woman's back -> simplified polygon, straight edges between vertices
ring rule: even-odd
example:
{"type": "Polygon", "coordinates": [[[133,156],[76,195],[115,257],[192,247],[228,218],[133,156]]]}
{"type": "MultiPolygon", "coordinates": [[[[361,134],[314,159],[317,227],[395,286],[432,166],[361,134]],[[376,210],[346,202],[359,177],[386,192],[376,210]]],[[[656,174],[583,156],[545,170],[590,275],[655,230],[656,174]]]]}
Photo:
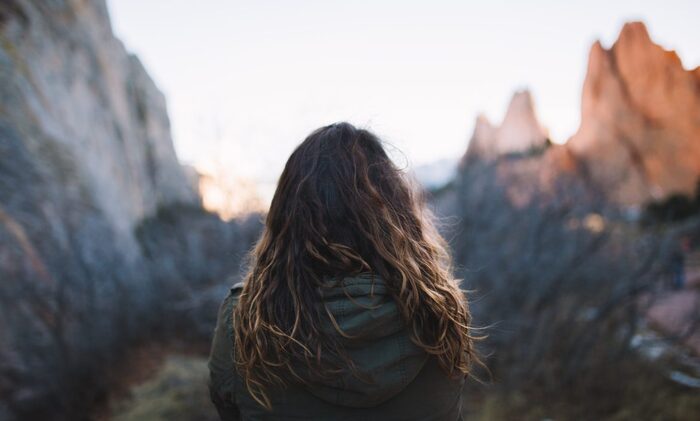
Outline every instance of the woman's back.
{"type": "Polygon", "coordinates": [[[221,307],[210,363],[212,378],[212,397],[224,419],[292,419],[339,420],[343,419],[450,420],[461,419],[463,378],[450,380],[435,359],[411,341],[410,334],[402,320],[398,307],[381,279],[362,275],[329,283],[323,294],[323,301],[336,320],[339,328],[348,336],[341,336],[333,326],[327,326],[326,334],[338,336],[356,366],[356,373],[320,379],[305,378],[304,382],[290,381],[285,387],[269,388],[272,409],[268,410],[259,404],[248,392],[242,379],[233,366],[232,315],[242,288],[242,284],[235,285],[221,307]]]}
{"type": "Polygon", "coordinates": [[[210,364],[212,375],[212,398],[230,419],[284,418],[329,419],[457,419],[461,412],[461,388],[474,356],[467,301],[453,275],[447,244],[436,230],[421,195],[389,158],[380,140],[371,133],[343,122],[317,129],[298,146],[288,160],[280,178],[260,238],[250,256],[250,265],[241,286],[235,288],[222,308],[210,364]]]}

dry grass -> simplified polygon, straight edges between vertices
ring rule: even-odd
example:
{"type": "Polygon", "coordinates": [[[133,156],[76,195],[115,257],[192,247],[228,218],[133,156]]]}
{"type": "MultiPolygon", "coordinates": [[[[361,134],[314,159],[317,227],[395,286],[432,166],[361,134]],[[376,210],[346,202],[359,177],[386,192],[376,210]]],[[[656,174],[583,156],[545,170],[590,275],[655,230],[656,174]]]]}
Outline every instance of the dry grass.
{"type": "Polygon", "coordinates": [[[216,421],[218,417],[214,408],[210,401],[207,387],[208,373],[206,358],[200,357],[171,355],[167,357],[162,366],[151,379],[131,389],[129,397],[113,405],[112,413],[110,418],[116,421],[170,421],[189,420],[216,421]]]}

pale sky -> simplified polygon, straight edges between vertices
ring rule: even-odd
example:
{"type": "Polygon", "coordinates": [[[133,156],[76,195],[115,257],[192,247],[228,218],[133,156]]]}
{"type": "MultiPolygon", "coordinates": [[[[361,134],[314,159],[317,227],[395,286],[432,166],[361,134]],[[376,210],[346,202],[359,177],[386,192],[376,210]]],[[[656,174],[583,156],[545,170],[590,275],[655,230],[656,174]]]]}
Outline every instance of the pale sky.
{"type": "Polygon", "coordinates": [[[539,116],[555,141],[565,141],[578,127],[580,95],[589,47],[598,38],[607,48],[613,42],[625,20],[644,20],[655,42],[678,52],[686,68],[700,66],[700,1],[547,1],[353,0],[237,1],[225,0],[108,0],[115,31],[129,50],[136,53],[167,97],[176,149],[181,160],[205,168],[218,164],[230,169],[232,173],[268,184],[275,181],[292,149],[314,128],[343,119],[371,129],[401,150],[412,166],[455,157],[463,155],[477,114],[483,111],[494,123],[500,123],[513,90],[527,87],[532,91],[539,116]]]}

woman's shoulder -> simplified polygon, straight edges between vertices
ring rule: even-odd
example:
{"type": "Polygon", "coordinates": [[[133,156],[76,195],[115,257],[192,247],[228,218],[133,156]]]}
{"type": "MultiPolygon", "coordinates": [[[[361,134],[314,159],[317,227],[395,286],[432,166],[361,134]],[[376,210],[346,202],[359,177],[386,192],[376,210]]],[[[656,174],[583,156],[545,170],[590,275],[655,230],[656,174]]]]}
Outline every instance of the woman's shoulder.
{"type": "Polygon", "coordinates": [[[226,297],[220,305],[212,342],[208,365],[210,372],[210,379],[209,386],[212,399],[220,413],[237,413],[235,401],[236,381],[235,367],[233,360],[233,331],[232,327],[233,311],[243,289],[243,283],[236,283],[230,289],[226,297]]]}
{"type": "Polygon", "coordinates": [[[240,295],[243,289],[244,285],[245,284],[241,281],[234,284],[230,288],[229,294],[227,298],[229,298],[234,301],[237,302],[240,295]]]}
{"type": "Polygon", "coordinates": [[[230,338],[232,335],[232,326],[233,312],[239,301],[243,288],[243,282],[239,282],[231,286],[227,295],[224,299],[220,306],[217,323],[219,326],[224,328],[227,332],[230,338]]]}

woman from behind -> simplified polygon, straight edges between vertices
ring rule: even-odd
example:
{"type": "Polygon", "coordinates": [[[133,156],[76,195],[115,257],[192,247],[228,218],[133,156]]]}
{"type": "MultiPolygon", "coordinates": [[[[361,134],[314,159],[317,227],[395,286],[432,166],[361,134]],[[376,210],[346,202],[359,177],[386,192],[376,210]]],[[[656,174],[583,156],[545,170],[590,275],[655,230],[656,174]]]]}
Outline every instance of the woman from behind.
{"type": "Polygon", "coordinates": [[[462,418],[462,387],[476,358],[470,326],[471,320],[465,295],[453,277],[450,257],[444,240],[438,234],[422,199],[388,156],[377,136],[344,122],[317,129],[298,146],[286,164],[265,221],[264,231],[250,257],[249,268],[243,282],[234,286],[220,308],[209,364],[211,397],[223,420],[288,419],[345,420],[453,420],[462,418]]]}

